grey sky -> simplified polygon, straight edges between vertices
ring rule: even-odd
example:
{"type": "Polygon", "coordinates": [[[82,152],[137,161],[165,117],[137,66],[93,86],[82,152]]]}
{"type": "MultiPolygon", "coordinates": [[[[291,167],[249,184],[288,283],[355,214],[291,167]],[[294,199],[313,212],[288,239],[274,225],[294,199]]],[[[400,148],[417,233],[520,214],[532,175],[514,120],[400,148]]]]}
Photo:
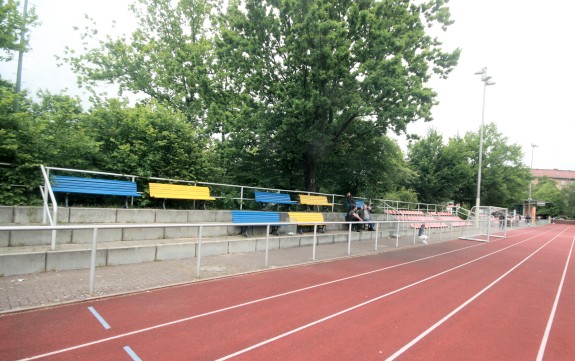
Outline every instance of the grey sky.
{"type": "MultiPolygon", "coordinates": [[[[575,170],[575,157],[572,149],[574,118],[571,107],[575,74],[571,69],[575,61],[572,48],[575,25],[571,18],[575,10],[575,2],[567,0],[549,0],[545,2],[529,0],[450,0],[450,6],[455,23],[441,37],[447,49],[462,48],[462,54],[459,65],[447,80],[433,80],[432,87],[438,92],[440,104],[433,111],[434,121],[430,123],[419,122],[408,127],[409,132],[424,136],[430,127],[438,130],[446,139],[457,134],[462,135],[469,131],[478,131],[481,123],[483,84],[474,72],[485,66],[497,84],[486,88],[485,123],[496,123],[499,131],[509,138],[509,142],[520,145],[524,152],[524,164],[531,165],[531,144],[536,144],[533,160],[533,168],[575,170]]],[[[31,33],[32,51],[24,58],[23,87],[33,93],[40,89],[47,89],[55,93],[67,88],[70,94],[83,96],[77,87],[74,74],[65,67],[57,67],[54,55],[61,54],[66,45],[79,47],[79,35],[71,27],[85,25],[84,14],[88,14],[97,21],[103,35],[115,32],[128,33],[136,25],[127,8],[131,0],[28,0],[35,6],[42,25],[31,33]],[[111,27],[112,20],[117,20],[116,29],[111,27]]],[[[0,63],[0,75],[14,81],[16,68],[14,63],[0,63]]],[[[398,138],[399,143],[404,146],[404,138],[398,138]]]]}

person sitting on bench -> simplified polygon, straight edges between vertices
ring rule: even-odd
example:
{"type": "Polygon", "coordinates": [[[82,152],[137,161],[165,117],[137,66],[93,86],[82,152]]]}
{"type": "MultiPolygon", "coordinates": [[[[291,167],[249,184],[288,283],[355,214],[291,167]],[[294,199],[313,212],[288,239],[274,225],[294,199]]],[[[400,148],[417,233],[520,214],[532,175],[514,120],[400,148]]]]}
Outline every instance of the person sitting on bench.
{"type": "MultiPolygon", "coordinates": [[[[359,215],[357,211],[357,207],[354,203],[352,207],[349,211],[346,216],[346,221],[351,222],[362,222],[362,218],[359,215]]],[[[361,230],[361,225],[353,225],[351,229],[360,232],[361,230]]]]}

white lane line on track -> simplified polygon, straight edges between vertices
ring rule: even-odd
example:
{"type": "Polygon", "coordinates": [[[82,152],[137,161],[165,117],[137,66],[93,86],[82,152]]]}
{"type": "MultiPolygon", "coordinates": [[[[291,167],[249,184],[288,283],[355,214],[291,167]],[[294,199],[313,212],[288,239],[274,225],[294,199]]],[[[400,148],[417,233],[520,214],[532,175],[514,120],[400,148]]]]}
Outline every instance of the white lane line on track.
{"type": "Polygon", "coordinates": [[[503,248],[475,259],[446,270],[395,290],[343,310],[294,329],[243,349],[236,352],[217,359],[216,361],[222,361],[227,360],[248,352],[265,345],[306,329],[341,315],[360,308],[382,299],[400,292],[435,278],[483,259],[525,242],[537,236],[535,236],[503,248]]]}
{"type": "Polygon", "coordinates": [[[128,346],[126,346],[123,348],[126,353],[131,357],[133,361],[142,361],[142,359],[128,346]]]}
{"type": "MultiPolygon", "coordinates": [[[[166,327],[196,319],[251,305],[286,296],[329,285],[376,273],[422,261],[476,247],[484,246],[488,243],[479,243],[457,249],[399,264],[370,271],[351,276],[314,285],[271,296],[216,310],[152,326],[117,335],[102,339],[92,341],[87,343],[81,344],[58,350],[22,359],[20,361],[34,360],[67,352],[72,351],[91,346],[126,337],[166,327]]],[[[524,241],[517,243],[518,245],[524,241]]],[[[509,246],[503,249],[511,247],[509,246]]]]}
{"type": "Polygon", "coordinates": [[[105,329],[109,329],[111,328],[110,326],[105,320],[94,308],[94,307],[91,306],[87,308],[102,325],[105,329]]]}
{"type": "Polygon", "coordinates": [[[566,276],[574,245],[575,241],[575,236],[572,241],[570,251],[568,256],[566,262],[563,274],[559,285],[554,303],[548,321],[540,346],[536,360],[537,361],[542,361],[548,340],[549,335],[551,330],[557,307],[563,287],[566,276]]]}
{"type": "Polygon", "coordinates": [[[491,283],[466,301],[433,325],[386,359],[386,361],[390,361],[394,360],[422,339],[460,311],[483,294],[524,263],[545,247],[555,239],[561,235],[566,229],[559,234],[552,238],[506,272],[496,279],[491,283]]]}

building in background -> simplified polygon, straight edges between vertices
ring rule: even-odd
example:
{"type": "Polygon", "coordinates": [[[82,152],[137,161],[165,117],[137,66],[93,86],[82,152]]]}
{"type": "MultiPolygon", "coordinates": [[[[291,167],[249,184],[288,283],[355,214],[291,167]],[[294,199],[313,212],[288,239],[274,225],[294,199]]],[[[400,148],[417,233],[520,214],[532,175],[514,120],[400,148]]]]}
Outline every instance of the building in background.
{"type": "Polygon", "coordinates": [[[561,189],[575,182],[575,171],[562,170],[554,169],[533,169],[531,170],[533,178],[532,184],[534,185],[538,183],[540,178],[547,177],[551,179],[556,183],[558,188],[561,189]]]}

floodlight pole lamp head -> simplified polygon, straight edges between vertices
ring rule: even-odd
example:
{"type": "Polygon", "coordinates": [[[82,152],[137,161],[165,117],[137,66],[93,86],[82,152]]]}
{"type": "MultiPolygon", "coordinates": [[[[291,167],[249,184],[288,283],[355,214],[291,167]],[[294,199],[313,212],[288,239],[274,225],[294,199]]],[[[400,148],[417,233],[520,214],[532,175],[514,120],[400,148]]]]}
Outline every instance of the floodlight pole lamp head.
{"type": "MultiPolygon", "coordinates": [[[[479,152],[478,169],[477,186],[476,209],[480,207],[481,178],[482,165],[483,147],[484,125],[485,103],[486,86],[490,85],[494,85],[495,83],[492,79],[492,77],[487,75],[487,68],[483,67],[482,69],[475,72],[474,75],[481,75],[481,80],[484,84],[483,98],[482,107],[482,114],[480,132],[479,152]]],[[[478,225],[478,218],[476,218],[476,228],[478,225]]]]}

